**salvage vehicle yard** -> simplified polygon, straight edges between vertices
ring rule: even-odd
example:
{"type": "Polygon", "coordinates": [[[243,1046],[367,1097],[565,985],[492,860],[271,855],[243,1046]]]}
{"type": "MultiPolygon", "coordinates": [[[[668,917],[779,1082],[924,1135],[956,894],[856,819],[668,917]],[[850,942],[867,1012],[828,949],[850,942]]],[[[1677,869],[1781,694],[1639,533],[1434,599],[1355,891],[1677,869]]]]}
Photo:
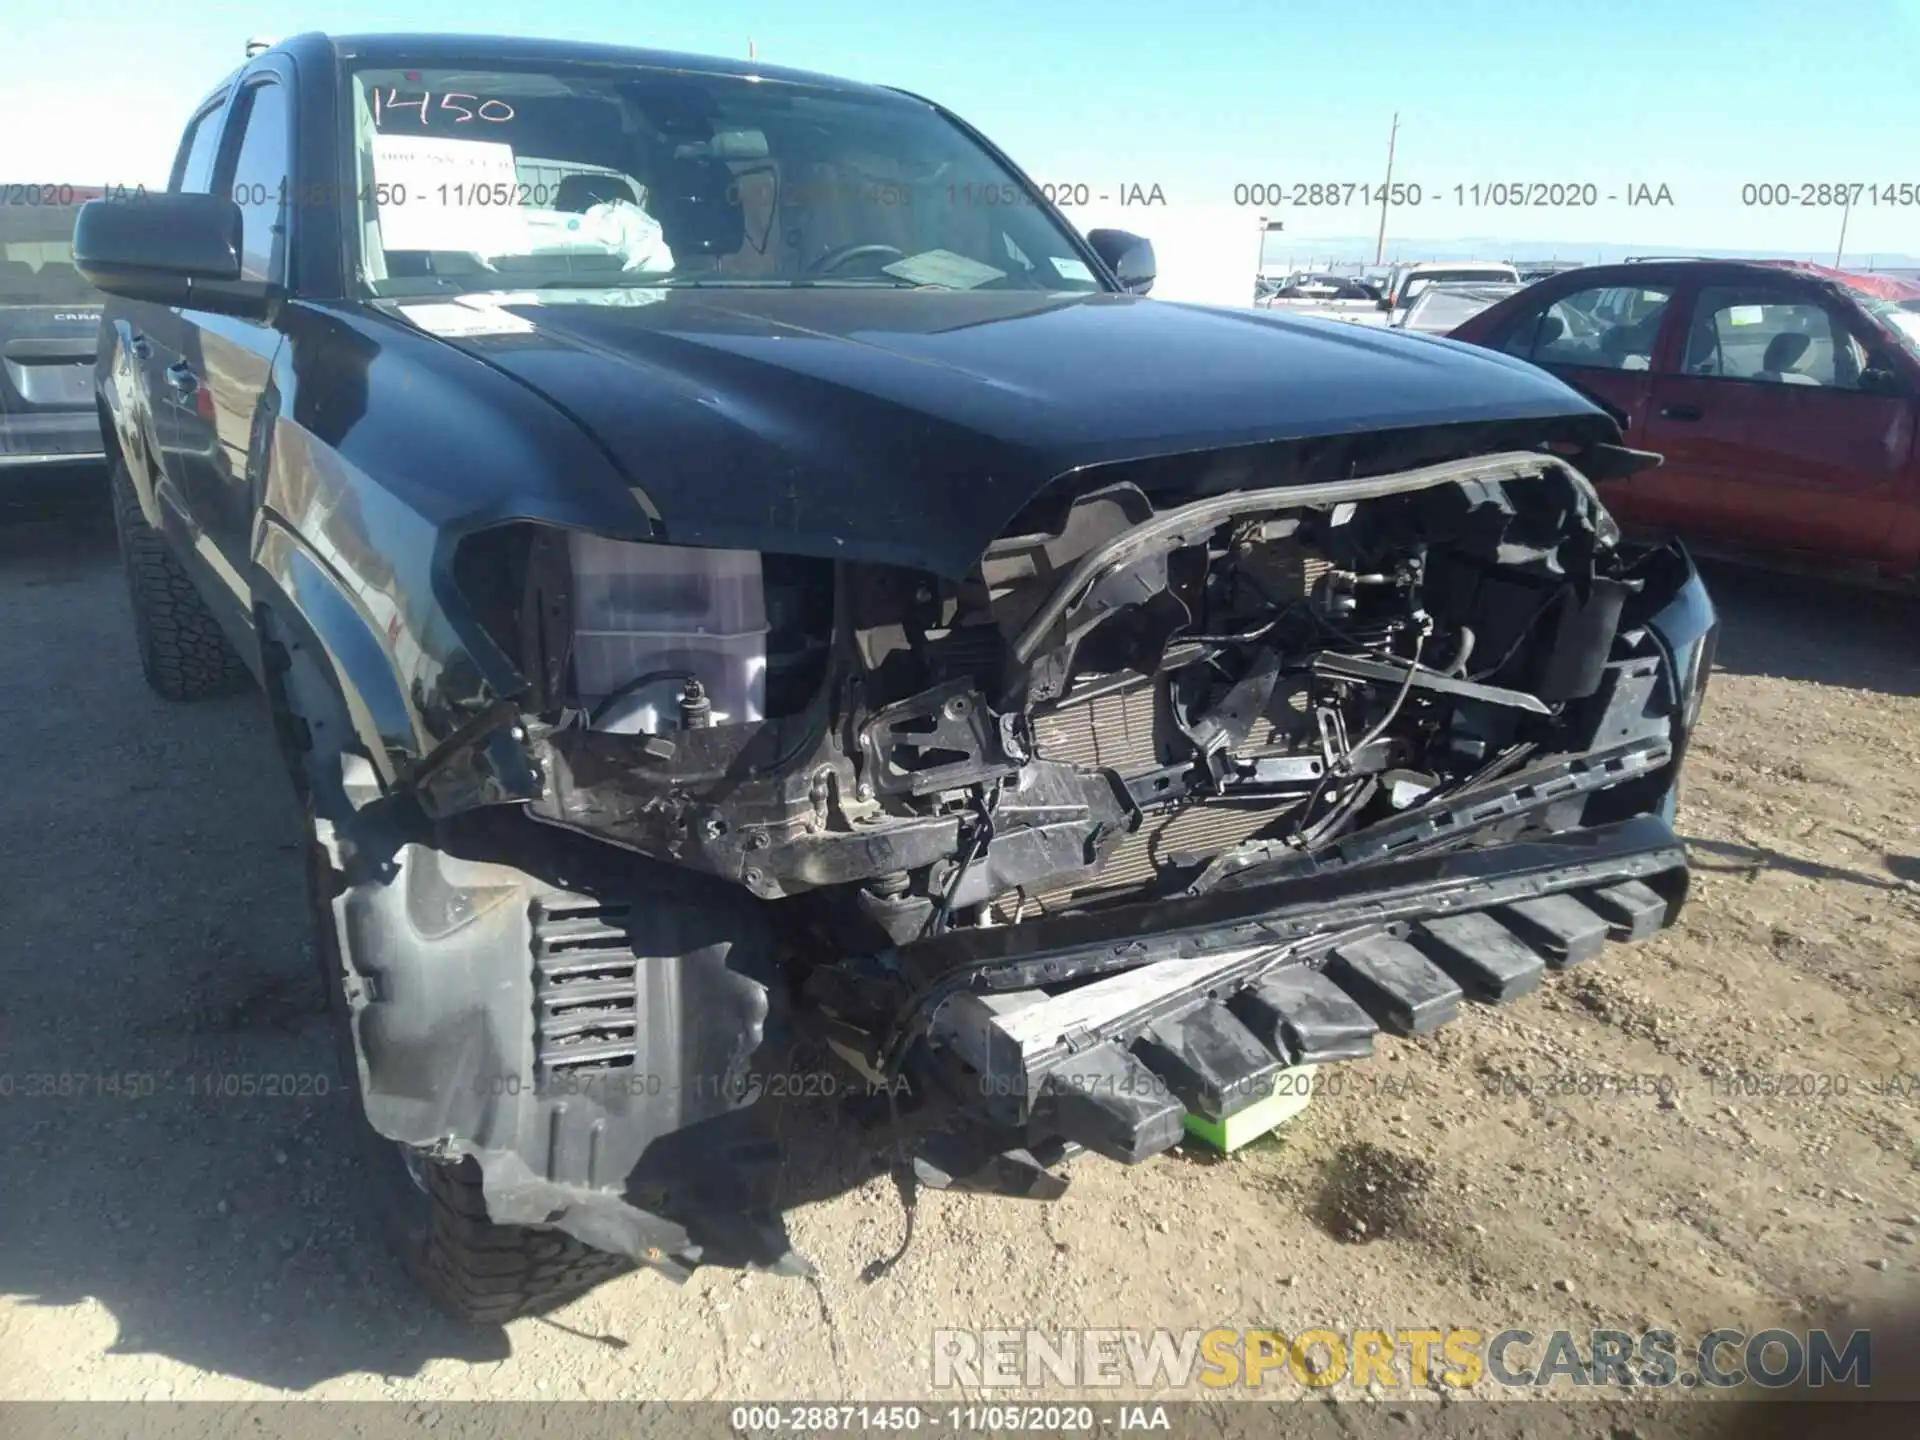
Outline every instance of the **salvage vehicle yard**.
{"type": "Polygon", "coordinates": [[[1422,1042],[1387,1039],[1274,1138],[1223,1162],[1184,1147],[1137,1168],[1077,1159],[1067,1196],[1050,1205],[927,1193],[909,1254],[872,1287],[859,1274],[901,1236],[880,1136],[820,1112],[794,1115],[785,1190],[795,1242],[821,1269],[817,1284],[705,1270],[681,1288],[646,1273],[613,1280],[550,1316],[482,1332],[449,1323],[378,1256],[340,1107],[301,1091],[332,1072],[332,1044],[306,944],[296,813],[257,694],[173,707],[141,685],[112,538],[87,513],[0,530],[0,625],[15,642],[0,704],[20,756],[9,800],[15,836],[0,862],[6,933],[0,1035],[14,1073],[89,1075],[93,1091],[0,1104],[0,1339],[5,1397],[214,1397],[274,1394],[387,1398],[877,1396],[927,1393],[930,1335],[939,1326],[1472,1325],[1869,1325],[1916,1290],[1916,1142],[1920,1140],[1920,842],[1911,819],[1920,800],[1920,669],[1913,602],[1716,570],[1711,577],[1726,627],[1686,782],[1679,827],[1694,852],[1693,898],[1674,930],[1555,978],[1517,1007],[1475,1010],[1422,1042]]]}
{"type": "MultiPolygon", "coordinates": [[[[104,458],[54,466],[60,500],[0,524],[1,709],[15,743],[0,908],[0,1398],[1058,1399],[1591,1397],[1616,1440],[1662,1395],[1840,1384],[1919,1399],[1920,1201],[1920,600],[1910,586],[1915,290],[1888,280],[1843,317],[1839,272],[1714,264],[1661,287],[1654,262],[1521,284],[1510,265],[1454,340],[1157,299],[1154,245],[1130,229],[1079,227],[961,118],[910,92],[760,64],[555,40],[309,34],[257,45],[186,114],[164,190],[106,191],[22,264],[71,267],[105,298],[94,343],[34,334],[14,361],[84,376],[104,458]],[[1701,450],[1646,426],[1648,405],[1686,427],[1780,414],[1826,476],[1843,450],[1808,420],[1876,426],[1866,491],[1792,483],[1787,541],[1850,522],[1892,593],[1695,563],[1693,522],[1649,523],[1646,497],[1698,478],[1701,450]],[[1041,1357],[1124,1332],[1132,1376],[1041,1357]]],[[[1456,290],[1470,264],[1398,267],[1386,308],[1456,290]]],[[[921,1428],[905,1419],[812,1424],[734,1408],[728,1428],[921,1428]]]]}
{"type": "Polygon", "coordinates": [[[887,1125],[908,1237],[921,1188],[1053,1200],[1078,1153],[1136,1166],[1198,1133],[1228,1153],[1269,1130],[1317,1066],[1369,1058],[1378,1035],[1422,1036],[1673,924],[1689,884],[1673,810],[1717,635],[1716,613],[1683,547],[1625,544],[1594,487],[1658,464],[1580,393],[1507,356],[1155,300],[1151,243],[1026,207],[982,218],[939,203],[937,184],[1028,184],[956,117],[899,92],[733,62],[492,38],[305,36],[267,50],[208,94],[183,134],[169,192],[81,208],[73,263],[108,295],[94,377],[137,650],[150,689],[182,703],[259,685],[300,808],[314,950],[395,1261],[459,1319],[497,1327],[639,1264],[682,1282],[703,1266],[815,1273],[785,1228],[793,1106],[858,1083],[887,1125]],[[409,84],[477,86],[503,108],[494,141],[445,140],[463,163],[528,166],[504,228],[451,204],[427,222],[392,197],[424,146],[392,98],[409,84]],[[813,174],[854,193],[877,166],[916,179],[914,216],[825,208],[779,180],[813,174]],[[749,244],[752,178],[788,199],[777,246],[749,244]],[[285,199],[371,164],[352,210],[285,199]]]}

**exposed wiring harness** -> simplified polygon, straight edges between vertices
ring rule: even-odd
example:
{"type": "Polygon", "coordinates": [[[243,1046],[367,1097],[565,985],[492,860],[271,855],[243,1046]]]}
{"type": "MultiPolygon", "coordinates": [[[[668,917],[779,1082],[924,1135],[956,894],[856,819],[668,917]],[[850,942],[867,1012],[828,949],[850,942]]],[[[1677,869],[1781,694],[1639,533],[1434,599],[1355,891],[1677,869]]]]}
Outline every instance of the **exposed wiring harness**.
{"type": "Polygon", "coordinates": [[[684,683],[693,681],[695,677],[688,671],[673,669],[662,669],[642,673],[624,682],[604,697],[587,714],[588,727],[596,726],[618,702],[649,685],[666,680],[677,680],[684,683]]]}
{"type": "Polygon", "coordinates": [[[1421,618],[1422,628],[1416,632],[1412,655],[1407,663],[1407,672],[1387,710],[1380,720],[1349,748],[1343,758],[1347,768],[1351,767],[1352,757],[1355,753],[1363,751],[1383,735],[1399,715],[1410,693],[1420,668],[1420,661],[1430,621],[1423,614],[1421,618]]]}
{"type": "Polygon", "coordinates": [[[889,1120],[894,1146],[892,1176],[904,1213],[902,1238],[896,1250],[890,1254],[871,1261],[862,1269],[862,1283],[871,1284],[882,1278],[904,1258],[913,1242],[918,1193],[917,1178],[907,1146],[905,1132],[901,1124],[894,1089],[890,1084],[886,1089],[889,1120]]]}
{"type": "Polygon", "coordinates": [[[922,926],[921,938],[944,933],[950,926],[954,899],[971,869],[985,854],[995,834],[995,815],[1000,793],[999,787],[982,785],[973,790],[971,797],[975,810],[975,822],[966,852],[954,867],[922,926]]]}

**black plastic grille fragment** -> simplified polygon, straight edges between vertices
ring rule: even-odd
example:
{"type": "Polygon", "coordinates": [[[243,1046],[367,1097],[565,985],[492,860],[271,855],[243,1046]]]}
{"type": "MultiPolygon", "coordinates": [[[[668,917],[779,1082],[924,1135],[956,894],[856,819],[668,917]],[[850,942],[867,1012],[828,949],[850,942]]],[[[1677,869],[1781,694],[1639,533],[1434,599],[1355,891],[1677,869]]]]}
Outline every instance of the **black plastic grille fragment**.
{"type": "Polygon", "coordinates": [[[589,897],[560,897],[534,901],[531,912],[534,995],[534,1038],[537,1073],[543,1082],[560,1073],[630,1068],[637,1058],[639,1017],[638,962],[628,934],[629,906],[604,904],[589,897]]]}

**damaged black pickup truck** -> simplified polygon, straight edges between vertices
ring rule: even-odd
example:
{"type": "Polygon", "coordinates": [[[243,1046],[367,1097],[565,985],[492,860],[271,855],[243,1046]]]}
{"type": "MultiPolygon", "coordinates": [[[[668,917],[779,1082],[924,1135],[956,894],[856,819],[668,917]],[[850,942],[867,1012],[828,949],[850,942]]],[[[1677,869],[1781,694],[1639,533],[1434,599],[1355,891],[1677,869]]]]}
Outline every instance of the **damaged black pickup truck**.
{"type": "Polygon", "coordinates": [[[1709,670],[1715,615],[1683,552],[1625,550],[1593,487],[1647,465],[1606,412],[1527,364],[1444,341],[1150,299],[1152,249],[1124,232],[1077,234],[1008,159],[955,117],[911,95],[751,65],[535,41],[300,36],[253,58],[198,107],[165,194],[85,207],[75,259],[109,297],[96,376],[141,658],[154,689],[180,700],[259,682],[309,821],[317,945],[403,1253],[440,1300],[496,1322],[635,1262],[681,1277],[699,1263],[804,1270],[780,1223],[780,1133],[763,1117],[799,1045],[888,1100],[901,1181],[1047,1197],[1073,1153],[1139,1161],[1175,1144],[1189,1115],[1222,1121],[1292,1067],[1366,1055],[1378,1030],[1416,1035],[1670,922],[1686,892],[1687,859],[1670,826],[1679,769],[1709,670]]]}

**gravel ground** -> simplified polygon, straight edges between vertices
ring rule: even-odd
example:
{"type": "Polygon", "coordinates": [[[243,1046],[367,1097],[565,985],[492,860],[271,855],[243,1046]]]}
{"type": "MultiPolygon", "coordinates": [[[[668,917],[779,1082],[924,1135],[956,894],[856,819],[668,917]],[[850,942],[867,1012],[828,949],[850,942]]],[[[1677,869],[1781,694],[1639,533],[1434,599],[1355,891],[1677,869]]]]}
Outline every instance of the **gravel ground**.
{"type": "Polygon", "coordinates": [[[1920,1068],[1920,605],[1731,571],[1711,576],[1728,625],[1681,809],[1698,866],[1693,900],[1677,927],[1499,1012],[1479,1009],[1423,1044],[1385,1043],[1284,1131],[1227,1161],[1178,1152],[1133,1171],[1083,1159],[1057,1206],[930,1194],[907,1259],[873,1287],[858,1272],[897,1243],[901,1216],[889,1184],[865,1177],[863,1137],[821,1127],[796,1140],[794,1239],[821,1267],[819,1283],[704,1272],[683,1288],[636,1274],[501,1334],[455,1328],[394,1275],[372,1238],[339,1109],[310,1093],[334,1078],[303,922],[294,813],[257,696],[173,707],[142,685],[111,537],[88,512],[0,529],[0,718],[11,754],[0,892],[0,1114],[0,1398],[897,1398],[931,1393],[931,1331],[940,1326],[1477,1326],[1672,1328],[1884,1323],[1920,1293],[1920,1094],[1897,1082],[1920,1068]],[[29,1076],[84,1075],[87,1094],[28,1095],[29,1076]],[[286,1076],[276,1097],[227,1093],[241,1075],[286,1076]]]}

